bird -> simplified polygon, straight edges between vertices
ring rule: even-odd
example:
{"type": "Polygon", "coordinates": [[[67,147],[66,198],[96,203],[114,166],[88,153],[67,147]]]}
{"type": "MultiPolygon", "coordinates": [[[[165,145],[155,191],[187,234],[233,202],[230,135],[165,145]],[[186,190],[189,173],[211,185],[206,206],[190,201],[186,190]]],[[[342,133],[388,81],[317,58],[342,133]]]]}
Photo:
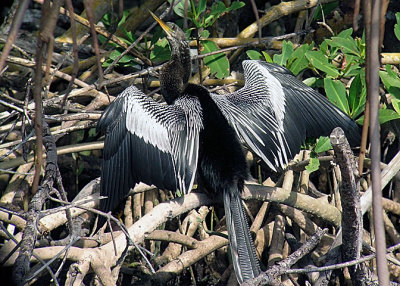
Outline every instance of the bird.
{"type": "Polygon", "coordinates": [[[356,145],[360,138],[360,129],[354,121],[320,94],[299,80],[286,68],[259,60],[246,60],[242,63],[246,82],[242,88],[232,93],[221,95],[210,93],[204,86],[189,83],[191,68],[190,49],[184,32],[174,23],[166,23],[151,13],[166,34],[171,50],[171,58],[160,70],[161,94],[167,104],[160,104],[134,86],[129,86],[106,108],[97,124],[98,131],[105,133],[100,189],[101,195],[109,198],[100,201],[100,210],[107,212],[114,210],[134,186],[140,182],[184,194],[191,191],[197,174],[207,190],[222,195],[224,206],[232,264],[239,283],[256,277],[262,272],[249,228],[241,196],[248,173],[243,145],[247,146],[273,170],[283,169],[299,151],[306,136],[328,135],[336,126],[344,129],[349,141],[356,145]]]}

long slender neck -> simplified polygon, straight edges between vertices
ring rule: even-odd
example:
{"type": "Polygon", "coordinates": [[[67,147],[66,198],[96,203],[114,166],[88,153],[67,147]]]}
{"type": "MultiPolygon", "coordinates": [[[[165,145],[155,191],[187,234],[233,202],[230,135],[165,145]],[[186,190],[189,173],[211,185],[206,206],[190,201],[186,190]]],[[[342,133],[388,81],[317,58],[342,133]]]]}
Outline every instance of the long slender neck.
{"type": "Polygon", "coordinates": [[[171,60],[165,64],[161,71],[160,78],[161,89],[161,93],[168,104],[172,104],[176,98],[180,96],[184,90],[187,84],[191,74],[191,68],[190,51],[188,43],[185,41],[178,42],[170,42],[171,50],[171,60]]]}
{"type": "Polygon", "coordinates": [[[171,56],[174,60],[177,60],[182,64],[183,68],[183,75],[182,79],[184,84],[187,84],[189,79],[191,75],[191,67],[190,48],[188,43],[185,39],[185,41],[180,42],[180,45],[172,45],[172,49],[171,56]]]}

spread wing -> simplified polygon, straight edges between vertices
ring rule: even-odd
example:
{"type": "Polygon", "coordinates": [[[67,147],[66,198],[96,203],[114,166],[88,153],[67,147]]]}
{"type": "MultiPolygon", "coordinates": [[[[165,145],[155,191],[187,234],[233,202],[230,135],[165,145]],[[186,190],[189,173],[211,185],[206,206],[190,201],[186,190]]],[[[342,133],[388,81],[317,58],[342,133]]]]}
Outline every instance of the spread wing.
{"type": "Polygon", "coordinates": [[[106,131],[101,178],[101,194],[109,199],[102,200],[100,206],[101,210],[107,212],[116,208],[132,187],[137,183],[141,182],[161,188],[175,191],[179,189],[183,194],[191,191],[197,167],[199,143],[199,133],[202,128],[202,113],[200,104],[197,98],[184,96],[175,101],[173,105],[164,105],[156,102],[132,85],[124,90],[105,111],[99,121],[97,126],[99,130],[106,131]]]}
{"type": "Polygon", "coordinates": [[[243,142],[267,163],[270,168],[274,170],[278,167],[282,168],[299,152],[301,145],[307,136],[327,136],[336,127],[341,127],[345,132],[350,143],[356,145],[360,140],[360,129],[354,121],[320,94],[294,77],[292,73],[284,67],[260,61],[247,60],[243,62],[245,78],[245,86],[234,93],[223,95],[212,95],[212,97],[243,142]]]}

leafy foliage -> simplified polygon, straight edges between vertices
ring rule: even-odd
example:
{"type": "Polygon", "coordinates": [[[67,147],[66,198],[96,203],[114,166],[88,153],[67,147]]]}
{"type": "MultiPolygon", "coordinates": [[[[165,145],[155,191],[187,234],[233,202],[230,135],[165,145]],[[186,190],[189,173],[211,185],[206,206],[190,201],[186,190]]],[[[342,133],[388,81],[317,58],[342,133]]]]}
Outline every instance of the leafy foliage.
{"type": "MultiPolygon", "coordinates": [[[[243,2],[237,1],[232,2],[230,6],[227,7],[224,2],[220,1],[214,2],[211,8],[207,9],[207,0],[201,0],[195,5],[193,0],[188,2],[187,17],[194,25],[198,32],[199,37],[198,38],[201,48],[201,53],[203,54],[219,50],[219,47],[213,42],[207,40],[210,34],[210,32],[206,29],[210,27],[216,22],[218,18],[231,11],[239,9],[245,5],[243,2]]],[[[230,73],[230,65],[227,57],[223,54],[218,54],[209,56],[204,59],[204,64],[210,68],[210,72],[218,78],[222,78],[227,77],[230,73]]],[[[185,0],[180,0],[174,8],[174,12],[179,16],[183,18],[184,16],[184,6],[185,0]]],[[[169,0],[170,4],[173,1],[169,0]]]]}
{"type": "MultiPolygon", "coordinates": [[[[109,57],[103,64],[104,67],[108,67],[114,60],[120,56],[123,50],[120,46],[112,42],[109,42],[108,39],[101,35],[99,35],[99,39],[102,44],[106,44],[114,49],[111,53],[109,57]]],[[[132,32],[126,30],[123,26],[127,18],[129,12],[124,10],[122,17],[116,26],[123,32],[124,36],[118,38],[129,45],[136,40],[132,32]]],[[[136,64],[135,59],[132,55],[126,53],[120,60],[118,64],[120,66],[131,66],[136,64]]],[[[103,24],[107,27],[111,27],[113,24],[113,20],[111,14],[105,14],[102,20],[103,24]]]]}
{"type": "Polygon", "coordinates": [[[396,19],[397,23],[396,23],[394,28],[394,32],[398,40],[400,41],[400,12],[396,13],[396,19]]]}
{"type": "MultiPolygon", "coordinates": [[[[235,1],[231,3],[231,6],[227,7],[225,6],[224,2],[220,1],[213,3],[211,9],[207,10],[207,0],[202,0],[198,1],[197,7],[194,3],[193,0],[188,2],[188,17],[194,25],[198,28],[204,29],[209,27],[213,25],[219,17],[228,12],[242,8],[245,4],[239,1],[235,1]]],[[[179,16],[183,18],[184,16],[184,8],[185,0],[184,0],[174,2],[178,2],[174,8],[174,12],[179,16]]],[[[170,4],[173,1],[169,0],[170,4]]]]}
{"type": "MultiPolygon", "coordinates": [[[[188,1],[188,18],[194,25],[199,32],[199,42],[201,46],[201,53],[203,54],[219,50],[219,48],[215,43],[208,40],[210,33],[207,29],[215,23],[219,17],[233,10],[239,9],[244,6],[244,2],[236,1],[232,2],[231,6],[226,7],[224,2],[218,1],[213,4],[210,9],[207,9],[207,0],[200,0],[196,6],[193,1],[188,1]]],[[[164,37],[162,30],[158,27],[155,32],[151,41],[151,46],[147,46],[147,40],[138,46],[144,47],[150,59],[158,63],[166,61],[170,58],[170,53],[167,40],[164,37]]],[[[230,73],[230,67],[228,59],[224,54],[208,55],[204,60],[204,64],[209,67],[212,74],[219,78],[227,77],[230,73]]],[[[123,25],[126,20],[126,11],[118,24],[118,28],[123,30],[124,37],[119,38],[130,46],[136,39],[132,33],[123,29],[123,25]]],[[[110,43],[114,49],[109,58],[103,64],[106,68],[117,58],[118,58],[124,50],[116,44],[110,43]]],[[[135,65],[134,57],[128,54],[119,61],[118,65],[125,67],[135,65]]],[[[184,18],[184,0],[180,0],[174,7],[174,12],[180,17],[184,18]]],[[[112,20],[110,14],[106,14],[101,21],[108,27],[112,25],[112,20]]],[[[100,40],[103,44],[107,42],[106,38],[100,36],[100,40]]],[[[185,34],[191,34],[189,29],[185,34]]]]}
{"type": "Polygon", "coordinates": [[[321,136],[317,141],[317,143],[312,147],[310,155],[309,164],[305,167],[308,172],[311,173],[318,170],[320,165],[320,163],[318,159],[318,153],[322,153],[332,149],[332,147],[330,143],[330,138],[321,136]]]}
{"type": "MultiPolygon", "coordinates": [[[[208,66],[213,74],[214,73],[217,78],[223,78],[229,75],[229,62],[225,54],[221,53],[219,53],[219,54],[207,56],[204,60],[204,64],[208,66]]],[[[201,53],[203,54],[211,52],[216,51],[219,49],[217,45],[214,42],[206,40],[203,40],[202,43],[203,49],[201,53]]]]}

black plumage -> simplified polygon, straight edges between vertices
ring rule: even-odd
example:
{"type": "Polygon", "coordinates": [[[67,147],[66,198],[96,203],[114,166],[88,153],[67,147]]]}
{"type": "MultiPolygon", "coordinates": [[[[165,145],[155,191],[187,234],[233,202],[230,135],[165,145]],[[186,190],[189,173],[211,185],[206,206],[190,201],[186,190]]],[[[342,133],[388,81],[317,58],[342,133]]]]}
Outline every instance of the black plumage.
{"type": "Polygon", "coordinates": [[[100,202],[100,209],[106,212],[115,209],[135,184],[142,182],[161,188],[185,193],[190,192],[197,172],[209,190],[223,195],[224,205],[233,264],[239,282],[255,277],[261,272],[240,196],[247,175],[247,167],[241,144],[246,144],[273,169],[285,166],[299,150],[306,136],[328,135],[333,128],[339,126],[346,130],[350,141],[360,140],[358,126],[348,117],[319,94],[299,81],[285,68],[259,61],[244,61],[243,65],[246,79],[244,88],[227,95],[210,94],[203,86],[188,83],[191,68],[189,50],[184,33],[174,24],[166,24],[154,16],[166,33],[171,47],[171,59],[163,68],[160,75],[161,85],[161,92],[168,105],[158,104],[133,86],[129,87],[117,97],[104,112],[98,124],[98,129],[106,131],[103,164],[101,178],[101,194],[109,198],[100,202]]]}
{"type": "Polygon", "coordinates": [[[335,127],[340,127],[344,130],[351,145],[357,145],[360,141],[360,129],[354,121],[320,94],[300,81],[286,68],[273,64],[261,61],[245,60],[242,64],[244,69],[245,81],[245,86],[237,91],[226,95],[218,95],[212,94],[213,99],[236,132],[241,141],[260,157],[273,171],[277,168],[284,168],[293,157],[299,152],[300,148],[306,137],[328,136],[335,127]]]}

